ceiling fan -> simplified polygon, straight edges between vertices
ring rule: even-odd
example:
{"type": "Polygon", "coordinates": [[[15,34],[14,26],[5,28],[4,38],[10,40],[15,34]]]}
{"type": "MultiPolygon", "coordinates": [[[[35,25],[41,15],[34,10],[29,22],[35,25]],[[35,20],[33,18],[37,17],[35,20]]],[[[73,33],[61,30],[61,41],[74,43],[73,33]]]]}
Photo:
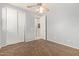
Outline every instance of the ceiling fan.
{"type": "Polygon", "coordinates": [[[43,3],[37,3],[37,4],[25,6],[28,8],[36,8],[38,12],[39,11],[41,13],[49,11],[48,5],[43,3]]]}

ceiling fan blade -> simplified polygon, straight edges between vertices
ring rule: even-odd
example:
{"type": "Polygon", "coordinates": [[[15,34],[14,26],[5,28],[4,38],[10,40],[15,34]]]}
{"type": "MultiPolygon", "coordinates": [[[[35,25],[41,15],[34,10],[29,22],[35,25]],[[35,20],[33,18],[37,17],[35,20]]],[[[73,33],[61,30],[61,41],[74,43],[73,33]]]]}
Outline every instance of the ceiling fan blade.
{"type": "Polygon", "coordinates": [[[42,3],[37,3],[38,6],[42,6],[42,3]]]}
{"type": "Polygon", "coordinates": [[[27,8],[31,8],[35,6],[36,5],[29,5],[31,6],[26,6],[27,8]]]}
{"type": "Polygon", "coordinates": [[[30,8],[38,6],[42,6],[42,3],[38,3],[34,5],[30,5],[26,7],[29,8],[30,8]]]}

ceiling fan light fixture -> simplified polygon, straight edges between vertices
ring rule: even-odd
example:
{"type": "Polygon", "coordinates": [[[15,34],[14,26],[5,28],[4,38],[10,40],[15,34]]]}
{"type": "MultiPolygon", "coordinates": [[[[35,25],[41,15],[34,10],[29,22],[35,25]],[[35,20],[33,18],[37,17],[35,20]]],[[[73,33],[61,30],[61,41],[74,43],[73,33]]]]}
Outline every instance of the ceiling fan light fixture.
{"type": "Polygon", "coordinates": [[[49,11],[48,6],[47,4],[39,3],[35,4],[37,5],[31,5],[26,7],[29,8],[33,9],[34,7],[35,11],[33,11],[40,14],[47,13],[49,11]]]}
{"type": "Polygon", "coordinates": [[[48,8],[44,7],[45,6],[41,6],[35,10],[39,13],[45,13],[49,11],[48,8]]]}
{"type": "Polygon", "coordinates": [[[44,12],[44,8],[42,7],[39,8],[39,13],[43,13],[44,12]]]}

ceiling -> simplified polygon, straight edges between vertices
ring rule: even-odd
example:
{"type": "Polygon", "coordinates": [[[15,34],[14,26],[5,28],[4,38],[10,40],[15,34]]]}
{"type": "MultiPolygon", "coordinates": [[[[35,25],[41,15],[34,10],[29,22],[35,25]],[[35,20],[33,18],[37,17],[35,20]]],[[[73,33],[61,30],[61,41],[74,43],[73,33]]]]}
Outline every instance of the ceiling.
{"type": "MultiPolygon", "coordinates": [[[[27,8],[27,6],[32,5],[36,5],[36,3],[11,3],[9,4],[20,8],[27,10],[34,11],[36,10],[33,8],[27,8]]],[[[47,4],[48,6],[49,7],[49,4],[47,4]]],[[[45,4],[46,4],[46,3],[45,2],[45,4]]],[[[50,9],[51,8],[49,8],[49,9],[50,9]]]]}
{"type": "Polygon", "coordinates": [[[34,3],[10,3],[10,5],[12,5],[26,10],[29,8],[25,7],[29,5],[34,5],[34,3]]]}

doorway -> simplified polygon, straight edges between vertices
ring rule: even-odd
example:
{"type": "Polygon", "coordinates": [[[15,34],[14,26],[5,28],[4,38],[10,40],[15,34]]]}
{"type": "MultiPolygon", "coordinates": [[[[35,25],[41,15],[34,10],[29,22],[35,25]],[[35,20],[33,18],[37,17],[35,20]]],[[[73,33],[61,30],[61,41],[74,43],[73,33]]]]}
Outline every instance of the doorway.
{"type": "Polygon", "coordinates": [[[35,29],[36,35],[36,39],[47,39],[47,25],[45,24],[47,24],[46,20],[47,22],[46,15],[43,15],[43,16],[35,18],[35,29]]]}

